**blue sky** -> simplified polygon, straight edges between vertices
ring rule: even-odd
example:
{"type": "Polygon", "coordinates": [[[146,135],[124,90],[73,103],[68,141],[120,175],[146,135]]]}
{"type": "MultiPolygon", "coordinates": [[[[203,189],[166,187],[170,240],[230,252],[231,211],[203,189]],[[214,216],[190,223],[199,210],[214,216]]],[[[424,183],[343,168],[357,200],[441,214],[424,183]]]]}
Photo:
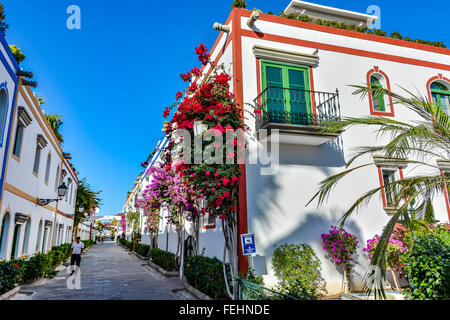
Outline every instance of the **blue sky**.
{"type": "MultiPolygon", "coordinates": [[[[209,49],[219,34],[211,28],[215,21],[224,23],[230,12],[232,0],[209,1],[87,0],[4,0],[7,22],[10,26],[6,34],[8,43],[18,45],[28,58],[20,65],[27,71],[33,71],[39,84],[35,91],[47,99],[47,103],[43,107],[46,113],[63,115],[64,150],[72,154],[74,165],[81,177],[87,177],[88,181],[95,190],[102,190],[103,204],[100,215],[115,214],[121,211],[127,192],[142,169],[140,165],[147,157],[161,136],[162,114],[164,107],[174,102],[175,93],[185,86],[179,75],[197,64],[193,48],[203,42],[209,49]],[[77,4],[81,9],[81,30],[70,30],[66,28],[67,6],[77,4]]],[[[405,36],[435,41],[443,41],[450,47],[447,19],[450,2],[434,0],[424,1],[319,0],[311,2],[365,13],[368,6],[374,4],[381,8],[382,29],[389,32],[398,31],[405,36]]],[[[264,13],[270,10],[277,14],[289,4],[290,0],[247,0],[247,9],[260,8],[264,13]]]]}

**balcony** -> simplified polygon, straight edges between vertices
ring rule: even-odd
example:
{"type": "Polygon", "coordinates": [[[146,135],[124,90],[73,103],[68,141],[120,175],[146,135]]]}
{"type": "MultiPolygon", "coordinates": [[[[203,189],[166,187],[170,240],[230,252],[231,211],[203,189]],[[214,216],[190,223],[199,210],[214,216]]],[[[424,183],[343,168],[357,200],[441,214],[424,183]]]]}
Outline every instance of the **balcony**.
{"type": "Polygon", "coordinates": [[[261,110],[256,121],[256,126],[258,137],[262,141],[269,137],[273,130],[279,130],[279,139],[280,143],[301,145],[318,146],[335,139],[339,136],[341,132],[335,133],[326,133],[322,132],[322,123],[340,120],[340,114],[339,95],[338,90],[334,93],[295,89],[269,86],[254,100],[256,110],[261,110]],[[267,129],[267,138],[260,137],[261,129],[267,129]]]}

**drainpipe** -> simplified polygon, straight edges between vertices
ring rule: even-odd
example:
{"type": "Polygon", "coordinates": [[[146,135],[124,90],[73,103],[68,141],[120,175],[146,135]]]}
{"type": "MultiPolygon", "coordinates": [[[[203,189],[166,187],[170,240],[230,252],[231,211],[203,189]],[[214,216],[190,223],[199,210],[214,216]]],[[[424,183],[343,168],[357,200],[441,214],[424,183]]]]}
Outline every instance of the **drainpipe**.
{"type": "Polygon", "coordinates": [[[251,15],[247,21],[247,24],[249,28],[252,28],[257,20],[259,19],[259,15],[260,15],[258,11],[253,11],[251,15]]]}

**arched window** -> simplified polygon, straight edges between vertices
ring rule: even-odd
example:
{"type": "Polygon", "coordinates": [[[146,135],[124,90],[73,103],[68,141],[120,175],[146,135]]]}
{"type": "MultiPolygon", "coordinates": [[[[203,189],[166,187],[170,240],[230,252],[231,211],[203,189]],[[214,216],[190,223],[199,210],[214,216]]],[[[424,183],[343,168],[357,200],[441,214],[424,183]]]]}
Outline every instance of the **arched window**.
{"type": "MultiPolygon", "coordinates": [[[[371,115],[388,116],[394,116],[394,111],[392,97],[388,96],[383,93],[379,93],[369,92],[370,113],[371,115]]],[[[390,82],[385,72],[381,70],[376,66],[371,70],[367,74],[367,84],[368,88],[383,88],[391,92],[390,82]]]]}
{"type": "Polygon", "coordinates": [[[39,224],[38,231],[37,239],[36,240],[36,246],[35,250],[36,252],[39,251],[41,241],[42,231],[42,219],[39,224]]]}
{"type": "Polygon", "coordinates": [[[0,146],[1,144],[2,146],[3,142],[4,131],[6,127],[6,123],[8,111],[8,95],[6,89],[3,87],[0,91],[0,146]]]}
{"type": "Polygon", "coordinates": [[[56,175],[55,184],[55,188],[53,189],[57,190],[58,186],[59,188],[60,180],[60,168],[58,164],[56,175]]]}
{"type": "Polygon", "coordinates": [[[438,106],[443,109],[445,113],[450,114],[450,87],[448,87],[442,83],[440,82],[434,81],[436,82],[431,83],[430,88],[431,92],[432,102],[433,104],[438,106]]]}
{"type": "Polygon", "coordinates": [[[26,255],[28,254],[29,240],[30,235],[31,219],[28,219],[26,223],[24,237],[22,249],[22,255],[26,255]]]}
{"type": "Polygon", "coordinates": [[[6,259],[6,255],[8,238],[10,222],[10,215],[8,211],[4,216],[2,220],[0,236],[0,259],[6,259]]]}
{"type": "Polygon", "coordinates": [[[47,159],[46,169],[45,176],[45,183],[48,184],[49,180],[50,171],[51,163],[51,155],[49,152],[47,159]]]}
{"type": "MultiPolygon", "coordinates": [[[[373,106],[373,110],[379,112],[385,112],[386,108],[384,100],[384,96],[383,94],[379,94],[377,95],[372,93],[373,106]]],[[[374,75],[373,74],[370,78],[370,83],[372,88],[383,88],[382,84],[381,83],[381,79],[374,75]]]]}

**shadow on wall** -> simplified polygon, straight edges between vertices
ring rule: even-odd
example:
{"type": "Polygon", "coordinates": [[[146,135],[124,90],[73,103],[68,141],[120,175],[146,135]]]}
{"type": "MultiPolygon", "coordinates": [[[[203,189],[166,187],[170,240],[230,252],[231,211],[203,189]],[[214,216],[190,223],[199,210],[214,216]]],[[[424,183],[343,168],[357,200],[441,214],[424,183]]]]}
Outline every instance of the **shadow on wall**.
{"type": "Polygon", "coordinates": [[[280,162],[281,165],[299,165],[319,167],[341,167],[346,164],[344,154],[342,137],[340,136],[333,140],[319,146],[307,146],[284,144],[279,144],[280,162]]]}
{"type": "MultiPolygon", "coordinates": [[[[267,246],[264,251],[262,256],[258,256],[253,260],[255,272],[261,275],[267,274],[271,264],[269,260],[273,255],[276,248],[283,244],[288,243],[300,244],[302,243],[311,245],[317,256],[322,261],[322,274],[328,282],[338,283],[342,280],[343,274],[343,268],[335,266],[327,257],[327,252],[322,249],[323,245],[321,237],[321,233],[328,233],[331,225],[336,225],[340,217],[337,212],[332,212],[332,218],[318,211],[310,212],[304,214],[305,217],[298,226],[287,235],[274,241],[267,246]]],[[[347,221],[345,228],[348,232],[356,235],[360,245],[357,252],[354,257],[358,264],[353,270],[351,278],[351,285],[355,288],[360,288],[361,284],[368,266],[368,261],[362,254],[362,249],[366,243],[363,241],[360,227],[353,221],[347,221]]]]}

